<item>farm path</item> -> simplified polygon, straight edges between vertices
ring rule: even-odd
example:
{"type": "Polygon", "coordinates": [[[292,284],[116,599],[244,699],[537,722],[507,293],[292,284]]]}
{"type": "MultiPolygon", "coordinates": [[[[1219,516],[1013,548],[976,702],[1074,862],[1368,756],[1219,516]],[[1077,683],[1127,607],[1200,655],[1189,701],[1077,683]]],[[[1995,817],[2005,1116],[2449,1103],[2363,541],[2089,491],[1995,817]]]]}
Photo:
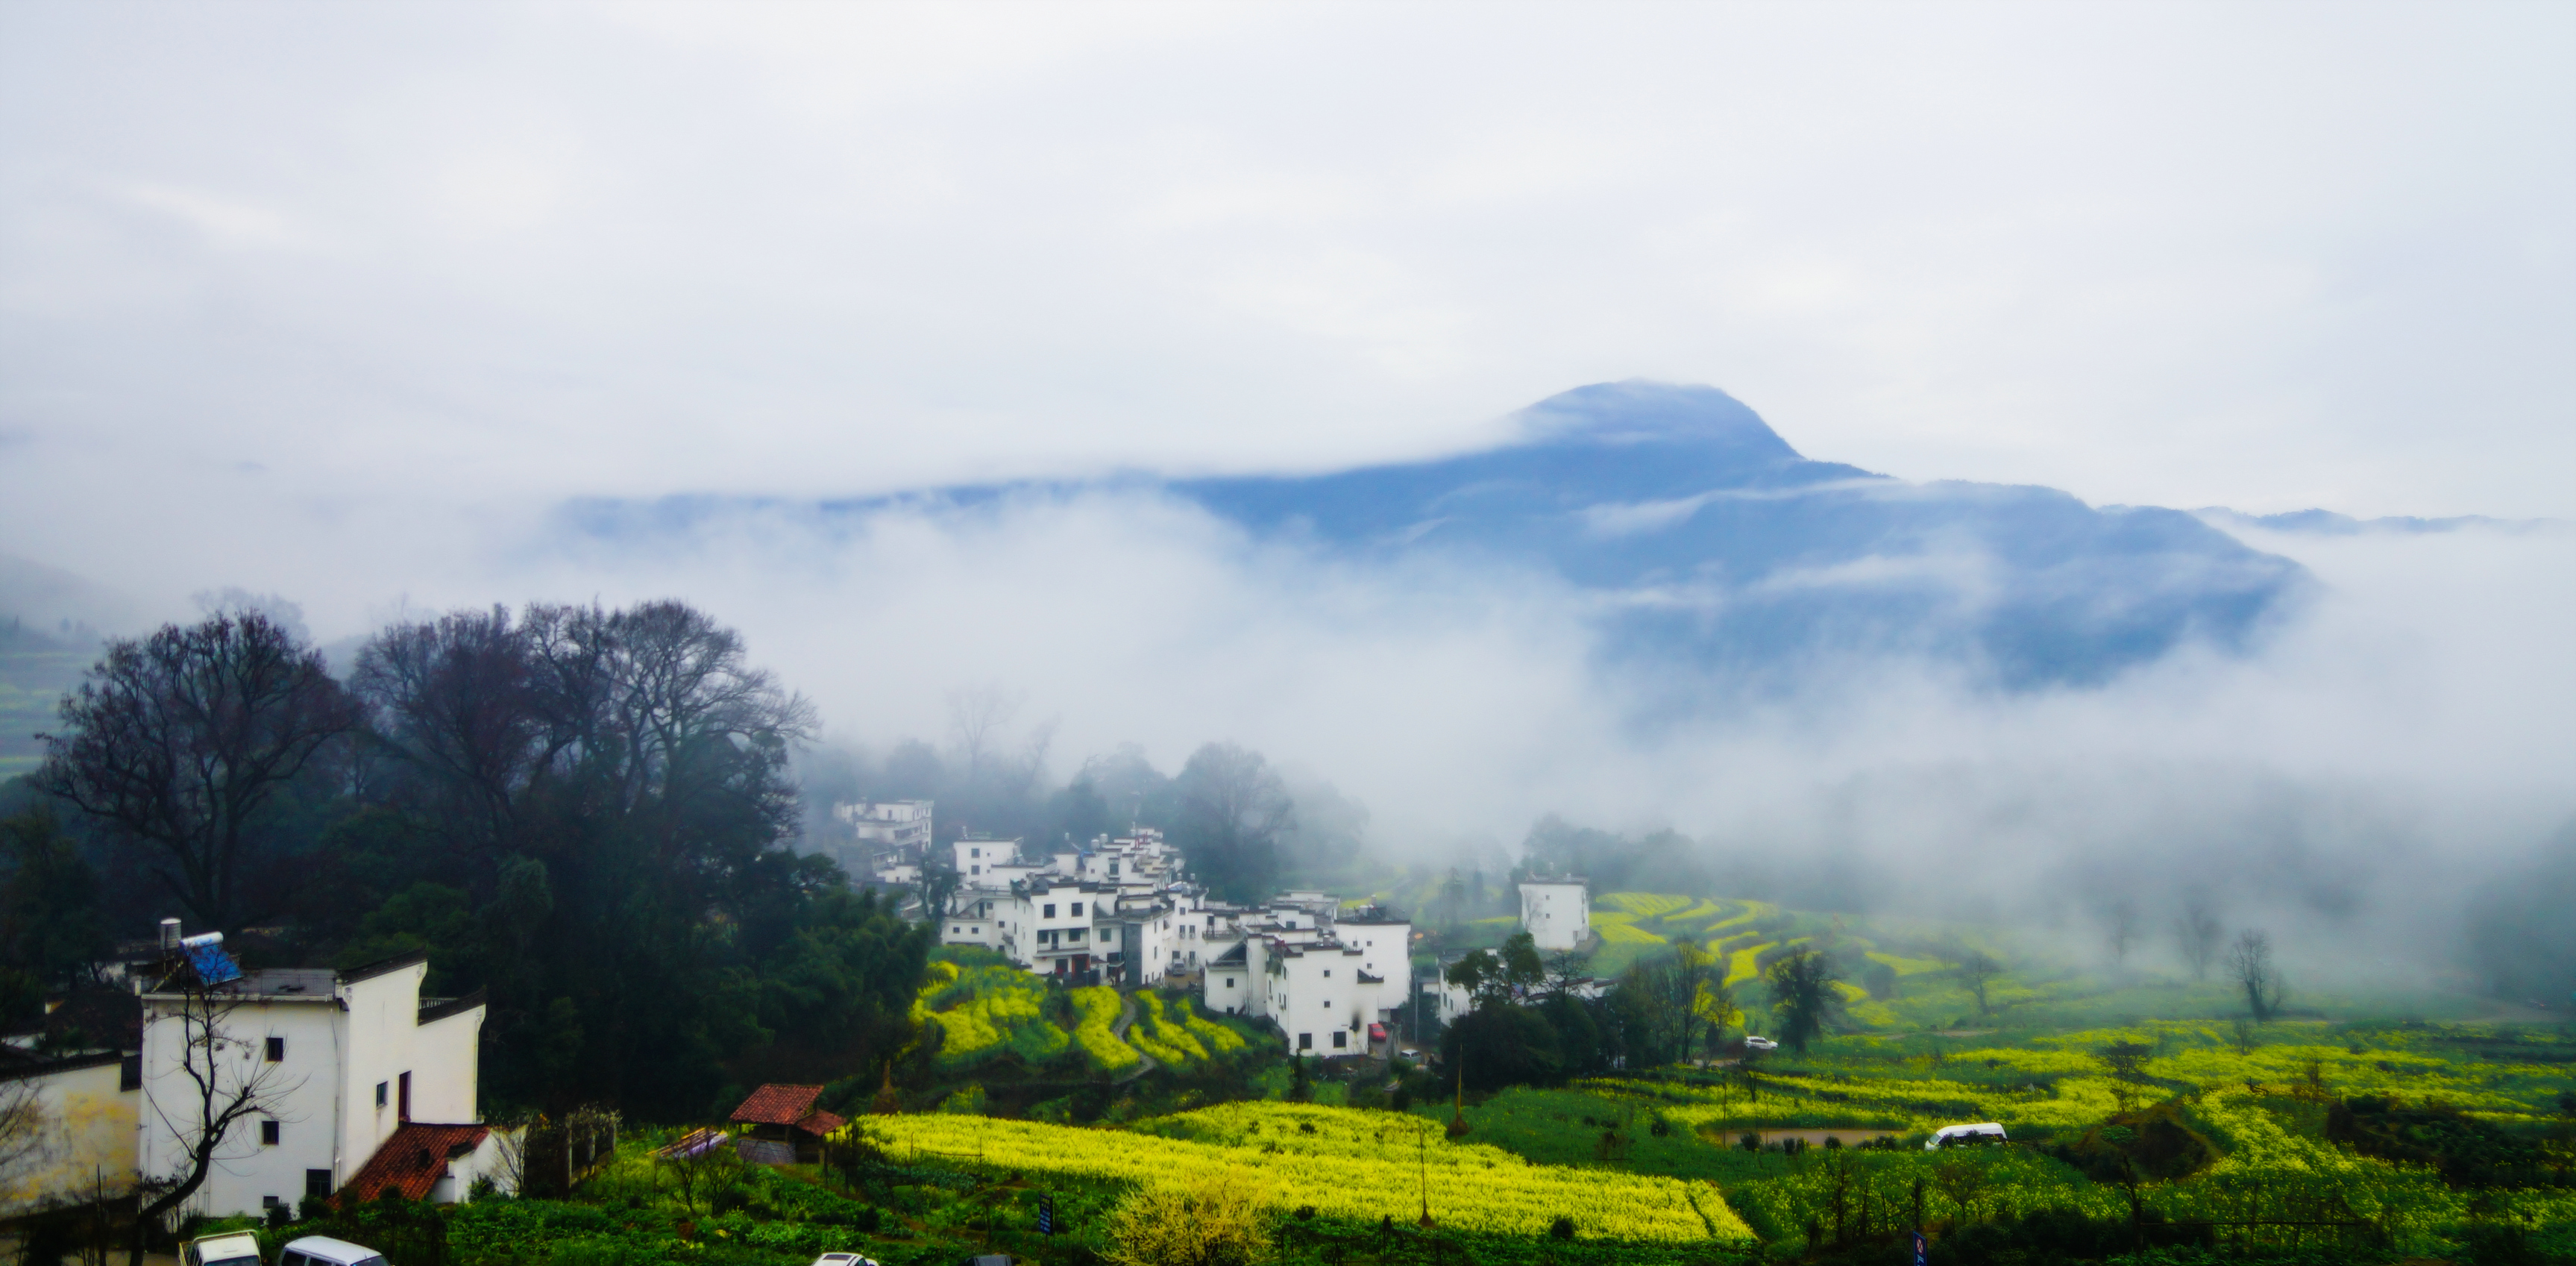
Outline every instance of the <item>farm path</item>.
{"type": "MultiPolygon", "coordinates": [[[[1113,1037],[1124,1044],[1127,1031],[1137,1018],[1138,1008],[1133,994],[1121,994],[1122,1013],[1112,1026],[1113,1037]]],[[[1158,1065],[1152,1057],[1139,1050],[1139,1063],[1136,1069],[1124,1076],[1113,1079],[1112,1085],[1127,1084],[1151,1071],[1158,1065]]]]}

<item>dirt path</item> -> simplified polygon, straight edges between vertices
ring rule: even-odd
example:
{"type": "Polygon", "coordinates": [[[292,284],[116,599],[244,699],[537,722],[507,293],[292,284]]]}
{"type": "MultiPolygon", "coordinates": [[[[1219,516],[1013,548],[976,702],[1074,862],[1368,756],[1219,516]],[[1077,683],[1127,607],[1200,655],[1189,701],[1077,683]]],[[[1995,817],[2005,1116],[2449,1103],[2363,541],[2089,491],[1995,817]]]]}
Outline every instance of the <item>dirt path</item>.
{"type": "MultiPolygon", "coordinates": [[[[1121,994],[1122,1014],[1112,1025],[1113,1037],[1125,1044],[1127,1031],[1137,1017],[1138,1009],[1133,994],[1121,994]]],[[[1138,1049],[1139,1065],[1128,1074],[1112,1079],[1111,1085],[1123,1085],[1143,1076],[1158,1066],[1152,1057],[1138,1049]]]]}

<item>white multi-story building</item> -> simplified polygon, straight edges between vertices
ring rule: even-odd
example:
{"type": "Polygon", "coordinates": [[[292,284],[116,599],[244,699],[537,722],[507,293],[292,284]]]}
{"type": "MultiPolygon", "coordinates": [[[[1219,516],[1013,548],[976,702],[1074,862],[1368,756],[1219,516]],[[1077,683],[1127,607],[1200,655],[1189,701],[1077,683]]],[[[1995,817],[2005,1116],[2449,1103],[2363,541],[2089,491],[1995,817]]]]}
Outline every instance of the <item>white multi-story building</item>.
{"type": "Polygon", "coordinates": [[[1590,938],[1588,881],[1580,877],[1529,879],[1518,884],[1521,897],[1521,925],[1532,937],[1537,948],[1544,951],[1568,951],[1578,949],[1590,938]]]}
{"type": "Polygon", "coordinates": [[[942,944],[979,945],[998,951],[1028,970],[1073,979],[1102,979],[1128,986],[1159,984],[1169,972],[1196,966],[1201,939],[1192,920],[1199,903],[1198,890],[1180,878],[1176,860],[1157,832],[1141,830],[1132,835],[1027,859],[1020,840],[962,839],[950,844],[959,882],[939,927],[942,944]]]}
{"type": "Polygon", "coordinates": [[[851,827],[860,846],[875,850],[902,849],[917,855],[927,851],[932,841],[934,801],[926,800],[844,803],[834,806],[834,816],[851,827]]]}
{"type": "Polygon", "coordinates": [[[1201,980],[1202,1003],[1212,1011],[1268,1019],[1278,1025],[1292,1052],[1330,1057],[1366,1053],[1370,1047],[1368,1027],[1392,1019],[1410,1003],[1411,924],[1373,909],[1342,915],[1334,898],[1318,893],[1288,893],[1256,910],[1223,912],[1206,926],[1230,942],[1211,956],[1201,980]]]}
{"type": "Polygon", "coordinates": [[[839,803],[832,808],[835,818],[852,828],[854,856],[865,860],[862,869],[880,883],[910,885],[921,881],[923,864],[928,860],[933,841],[933,800],[839,803]]]}
{"type": "Polygon", "coordinates": [[[219,1216],[248,1213],[353,1189],[366,1199],[390,1185],[419,1200],[465,1200],[477,1176],[508,1186],[501,1153],[509,1141],[477,1120],[478,1040],[486,1009],[480,993],[457,999],[423,999],[426,956],[415,954],[356,970],[264,969],[200,990],[180,990],[163,981],[142,993],[143,1013],[137,1167],[148,1178],[179,1173],[206,1120],[198,1092],[201,1076],[256,1095],[263,1110],[235,1122],[215,1150],[213,1167],[186,1211],[219,1216]]]}

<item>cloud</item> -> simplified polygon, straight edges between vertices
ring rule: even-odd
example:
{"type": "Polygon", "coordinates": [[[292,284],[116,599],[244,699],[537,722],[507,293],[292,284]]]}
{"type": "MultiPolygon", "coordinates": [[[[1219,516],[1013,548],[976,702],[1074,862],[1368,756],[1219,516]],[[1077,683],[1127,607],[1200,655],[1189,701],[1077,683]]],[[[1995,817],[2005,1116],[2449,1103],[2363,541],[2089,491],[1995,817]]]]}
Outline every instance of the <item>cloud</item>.
{"type": "Polygon", "coordinates": [[[1852,860],[1888,899],[2043,908],[2137,857],[2228,876],[2322,922],[2394,917],[2568,815],[2570,561],[2565,535],[2249,536],[2317,571],[2325,595],[2248,656],[2185,652],[2096,688],[1993,697],[1929,659],[1824,656],[1652,727],[1663,682],[1598,666],[1587,600],[1534,571],[1340,563],[1250,538],[1147,492],[831,514],[833,499],[1006,477],[1332,469],[1489,443],[1504,410],[1576,383],[1640,376],[1719,383],[1763,407],[1800,451],[1868,469],[2065,487],[2096,503],[2572,518],[2576,339],[2576,82],[2562,73],[2576,12],[2563,7],[2264,9],[2205,6],[1180,7],[301,6],[136,9],[83,2],[0,9],[0,542],[123,594],[120,619],[182,618],[199,590],[286,594],[326,638],[360,633],[391,611],[538,599],[689,597],[735,624],[847,734],[937,733],[948,689],[1000,679],[1064,722],[1060,751],[1138,739],[1168,768],[1203,738],[1232,737],[1311,768],[1367,803],[1379,842],[1408,855],[1467,835],[1514,840],[1536,813],[1676,826],[1733,847],[1852,860]],[[703,496],[722,506],[676,532],[601,536],[577,508],[703,496]],[[2266,878],[2342,869],[2351,895],[2266,878]]]}

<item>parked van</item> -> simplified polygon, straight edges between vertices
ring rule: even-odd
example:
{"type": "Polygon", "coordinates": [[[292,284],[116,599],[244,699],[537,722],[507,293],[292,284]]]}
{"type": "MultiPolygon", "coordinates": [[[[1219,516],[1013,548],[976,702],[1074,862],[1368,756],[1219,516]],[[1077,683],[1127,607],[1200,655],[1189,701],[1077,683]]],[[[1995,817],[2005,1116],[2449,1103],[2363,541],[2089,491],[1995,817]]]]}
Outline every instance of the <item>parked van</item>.
{"type": "Polygon", "coordinates": [[[1925,1150],[1934,1150],[1948,1146],[1959,1146],[1989,1143],[2000,1143],[2008,1141],[2005,1130],[2000,1124],[1991,1122],[1945,1126],[1938,1130],[1926,1143],[1925,1150]]]}
{"type": "Polygon", "coordinates": [[[251,1233],[237,1231],[202,1237],[183,1244],[181,1258],[184,1266],[264,1266],[256,1236],[251,1233]]]}
{"type": "Polygon", "coordinates": [[[288,1243],[282,1251],[278,1266],[387,1266],[386,1259],[376,1250],[326,1236],[305,1236],[288,1243]]]}

